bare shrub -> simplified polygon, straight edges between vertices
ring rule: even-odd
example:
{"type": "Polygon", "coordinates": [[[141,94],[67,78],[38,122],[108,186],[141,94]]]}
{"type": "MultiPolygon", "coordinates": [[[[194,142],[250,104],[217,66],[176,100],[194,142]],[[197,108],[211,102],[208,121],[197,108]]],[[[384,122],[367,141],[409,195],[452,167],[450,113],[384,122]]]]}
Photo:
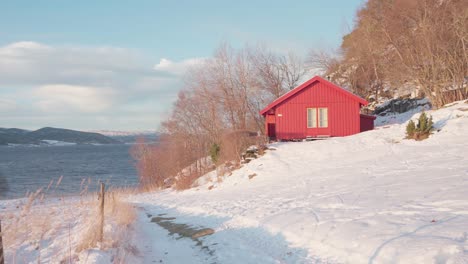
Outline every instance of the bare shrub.
{"type": "Polygon", "coordinates": [[[230,171],[227,165],[226,164],[225,162],[224,164],[220,164],[222,165],[217,166],[216,171],[216,175],[218,176],[222,176],[226,174],[230,171]]]}
{"type": "Polygon", "coordinates": [[[136,166],[139,176],[140,186],[145,191],[159,189],[166,186],[166,183],[168,179],[175,176],[181,167],[177,156],[177,150],[178,144],[172,144],[175,142],[166,136],[162,136],[158,144],[151,144],[145,143],[144,139],[139,139],[137,144],[132,147],[131,152],[132,157],[136,160],[136,166]]]}
{"type": "Polygon", "coordinates": [[[258,136],[256,140],[256,145],[258,150],[258,154],[261,156],[265,154],[265,152],[268,148],[267,145],[269,141],[269,138],[267,136],[263,135],[259,136],[258,136]]]}
{"type": "Polygon", "coordinates": [[[192,187],[194,182],[202,175],[195,174],[197,173],[192,173],[192,174],[181,176],[179,176],[175,179],[173,187],[174,189],[179,191],[188,189],[192,187]]]}
{"type": "Polygon", "coordinates": [[[241,155],[249,146],[256,145],[257,141],[257,133],[243,130],[231,132],[223,135],[221,143],[221,161],[234,161],[238,162],[242,159],[241,155]]]}

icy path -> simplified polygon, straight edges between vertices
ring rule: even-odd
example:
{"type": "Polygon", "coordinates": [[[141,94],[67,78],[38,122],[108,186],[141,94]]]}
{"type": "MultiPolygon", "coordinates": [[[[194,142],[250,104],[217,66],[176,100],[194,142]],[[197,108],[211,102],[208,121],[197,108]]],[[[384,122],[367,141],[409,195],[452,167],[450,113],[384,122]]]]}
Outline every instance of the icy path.
{"type": "Polygon", "coordinates": [[[210,216],[201,216],[185,215],[171,209],[147,206],[138,220],[141,234],[137,239],[141,239],[139,247],[147,250],[140,252],[143,257],[143,263],[256,263],[302,263],[306,262],[307,251],[288,247],[287,243],[281,235],[273,235],[259,228],[252,227],[238,228],[229,228],[225,226],[226,218],[222,218],[210,216]],[[173,223],[189,224],[195,227],[210,227],[217,231],[213,234],[199,238],[195,241],[187,237],[182,237],[177,234],[171,234],[166,230],[150,220],[153,215],[170,218],[174,217],[173,223]]]}
{"type": "Polygon", "coordinates": [[[146,213],[140,213],[138,220],[138,226],[136,236],[139,241],[135,241],[139,246],[139,255],[141,256],[142,263],[210,263],[209,259],[210,256],[197,247],[193,241],[189,239],[177,239],[174,237],[170,237],[167,231],[150,221],[146,213]]]}
{"type": "MultiPolygon", "coordinates": [[[[155,250],[165,248],[153,254],[159,258],[166,248],[168,255],[182,254],[183,258],[191,263],[401,263],[468,263],[468,110],[468,104],[460,104],[431,113],[440,131],[423,142],[404,140],[404,125],[397,125],[344,138],[336,138],[325,141],[275,144],[276,150],[269,151],[265,156],[246,165],[225,179],[221,184],[209,182],[196,189],[178,193],[169,191],[135,196],[130,200],[153,215],[164,213],[175,218],[177,222],[214,228],[217,233],[203,238],[203,243],[214,251],[211,255],[190,240],[176,239],[143,215],[140,222],[145,233],[149,234],[144,241],[155,250]],[[210,185],[216,186],[211,190],[207,190],[210,185]],[[250,181],[248,176],[256,173],[250,181]]],[[[181,259],[172,259],[168,256],[162,263],[181,263],[181,259]]],[[[207,175],[207,180],[214,175],[207,175]]]]}

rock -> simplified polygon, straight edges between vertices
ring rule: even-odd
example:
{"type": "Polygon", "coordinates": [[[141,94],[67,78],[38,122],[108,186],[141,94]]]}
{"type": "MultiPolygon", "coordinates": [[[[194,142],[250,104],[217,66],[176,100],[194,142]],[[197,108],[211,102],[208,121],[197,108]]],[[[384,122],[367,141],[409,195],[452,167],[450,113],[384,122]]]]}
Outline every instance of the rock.
{"type": "Polygon", "coordinates": [[[409,111],[416,108],[421,107],[428,109],[432,108],[431,107],[431,103],[426,99],[424,98],[422,99],[393,99],[389,101],[388,101],[381,105],[376,107],[373,114],[375,115],[384,116],[391,114],[402,113],[409,111]]]}
{"type": "Polygon", "coordinates": [[[193,234],[191,238],[194,239],[195,239],[205,236],[214,234],[215,231],[213,229],[209,228],[204,228],[206,229],[202,229],[198,231],[194,234],[193,234]]]}

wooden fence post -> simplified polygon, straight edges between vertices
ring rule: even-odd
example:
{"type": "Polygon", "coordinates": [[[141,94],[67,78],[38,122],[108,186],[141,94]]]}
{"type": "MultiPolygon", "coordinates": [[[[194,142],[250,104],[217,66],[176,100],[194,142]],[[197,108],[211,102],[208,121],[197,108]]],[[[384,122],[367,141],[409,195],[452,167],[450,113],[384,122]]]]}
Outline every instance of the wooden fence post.
{"type": "MultiPolygon", "coordinates": [[[[100,225],[99,242],[103,242],[103,237],[104,219],[104,211],[105,193],[105,187],[104,183],[101,183],[100,186],[100,225]]],[[[1,262],[0,264],[2,264],[1,262]]]]}
{"type": "Polygon", "coordinates": [[[4,253],[2,239],[2,234],[1,223],[1,219],[0,221],[0,264],[4,264],[4,253]]]}

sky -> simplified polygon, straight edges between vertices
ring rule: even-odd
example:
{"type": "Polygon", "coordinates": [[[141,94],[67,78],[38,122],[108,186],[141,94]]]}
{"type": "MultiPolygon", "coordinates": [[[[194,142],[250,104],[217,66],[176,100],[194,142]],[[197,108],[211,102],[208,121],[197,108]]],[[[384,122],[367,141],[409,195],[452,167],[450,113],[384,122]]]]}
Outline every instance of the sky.
{"type": "Polygon", "coordinates": [[[356,11],[362,4],[361,0],[239,1],[87,1],[46,0],[40,1],[0,0],[0,127],[15,127],[27,129],[36,129],[47,126],[84,130],[121,130],[125,131],[156,130],[161,122],[167,117],[179,91],[183,88],[183,76],[186,69],[210,57],[221,43],[228,43],[237,49],[246,45],[264,45],[278,53],[294,52],[304,58],[313,49],[333,49],[339,47],[343,35],[352,27],[356,11]]]}

